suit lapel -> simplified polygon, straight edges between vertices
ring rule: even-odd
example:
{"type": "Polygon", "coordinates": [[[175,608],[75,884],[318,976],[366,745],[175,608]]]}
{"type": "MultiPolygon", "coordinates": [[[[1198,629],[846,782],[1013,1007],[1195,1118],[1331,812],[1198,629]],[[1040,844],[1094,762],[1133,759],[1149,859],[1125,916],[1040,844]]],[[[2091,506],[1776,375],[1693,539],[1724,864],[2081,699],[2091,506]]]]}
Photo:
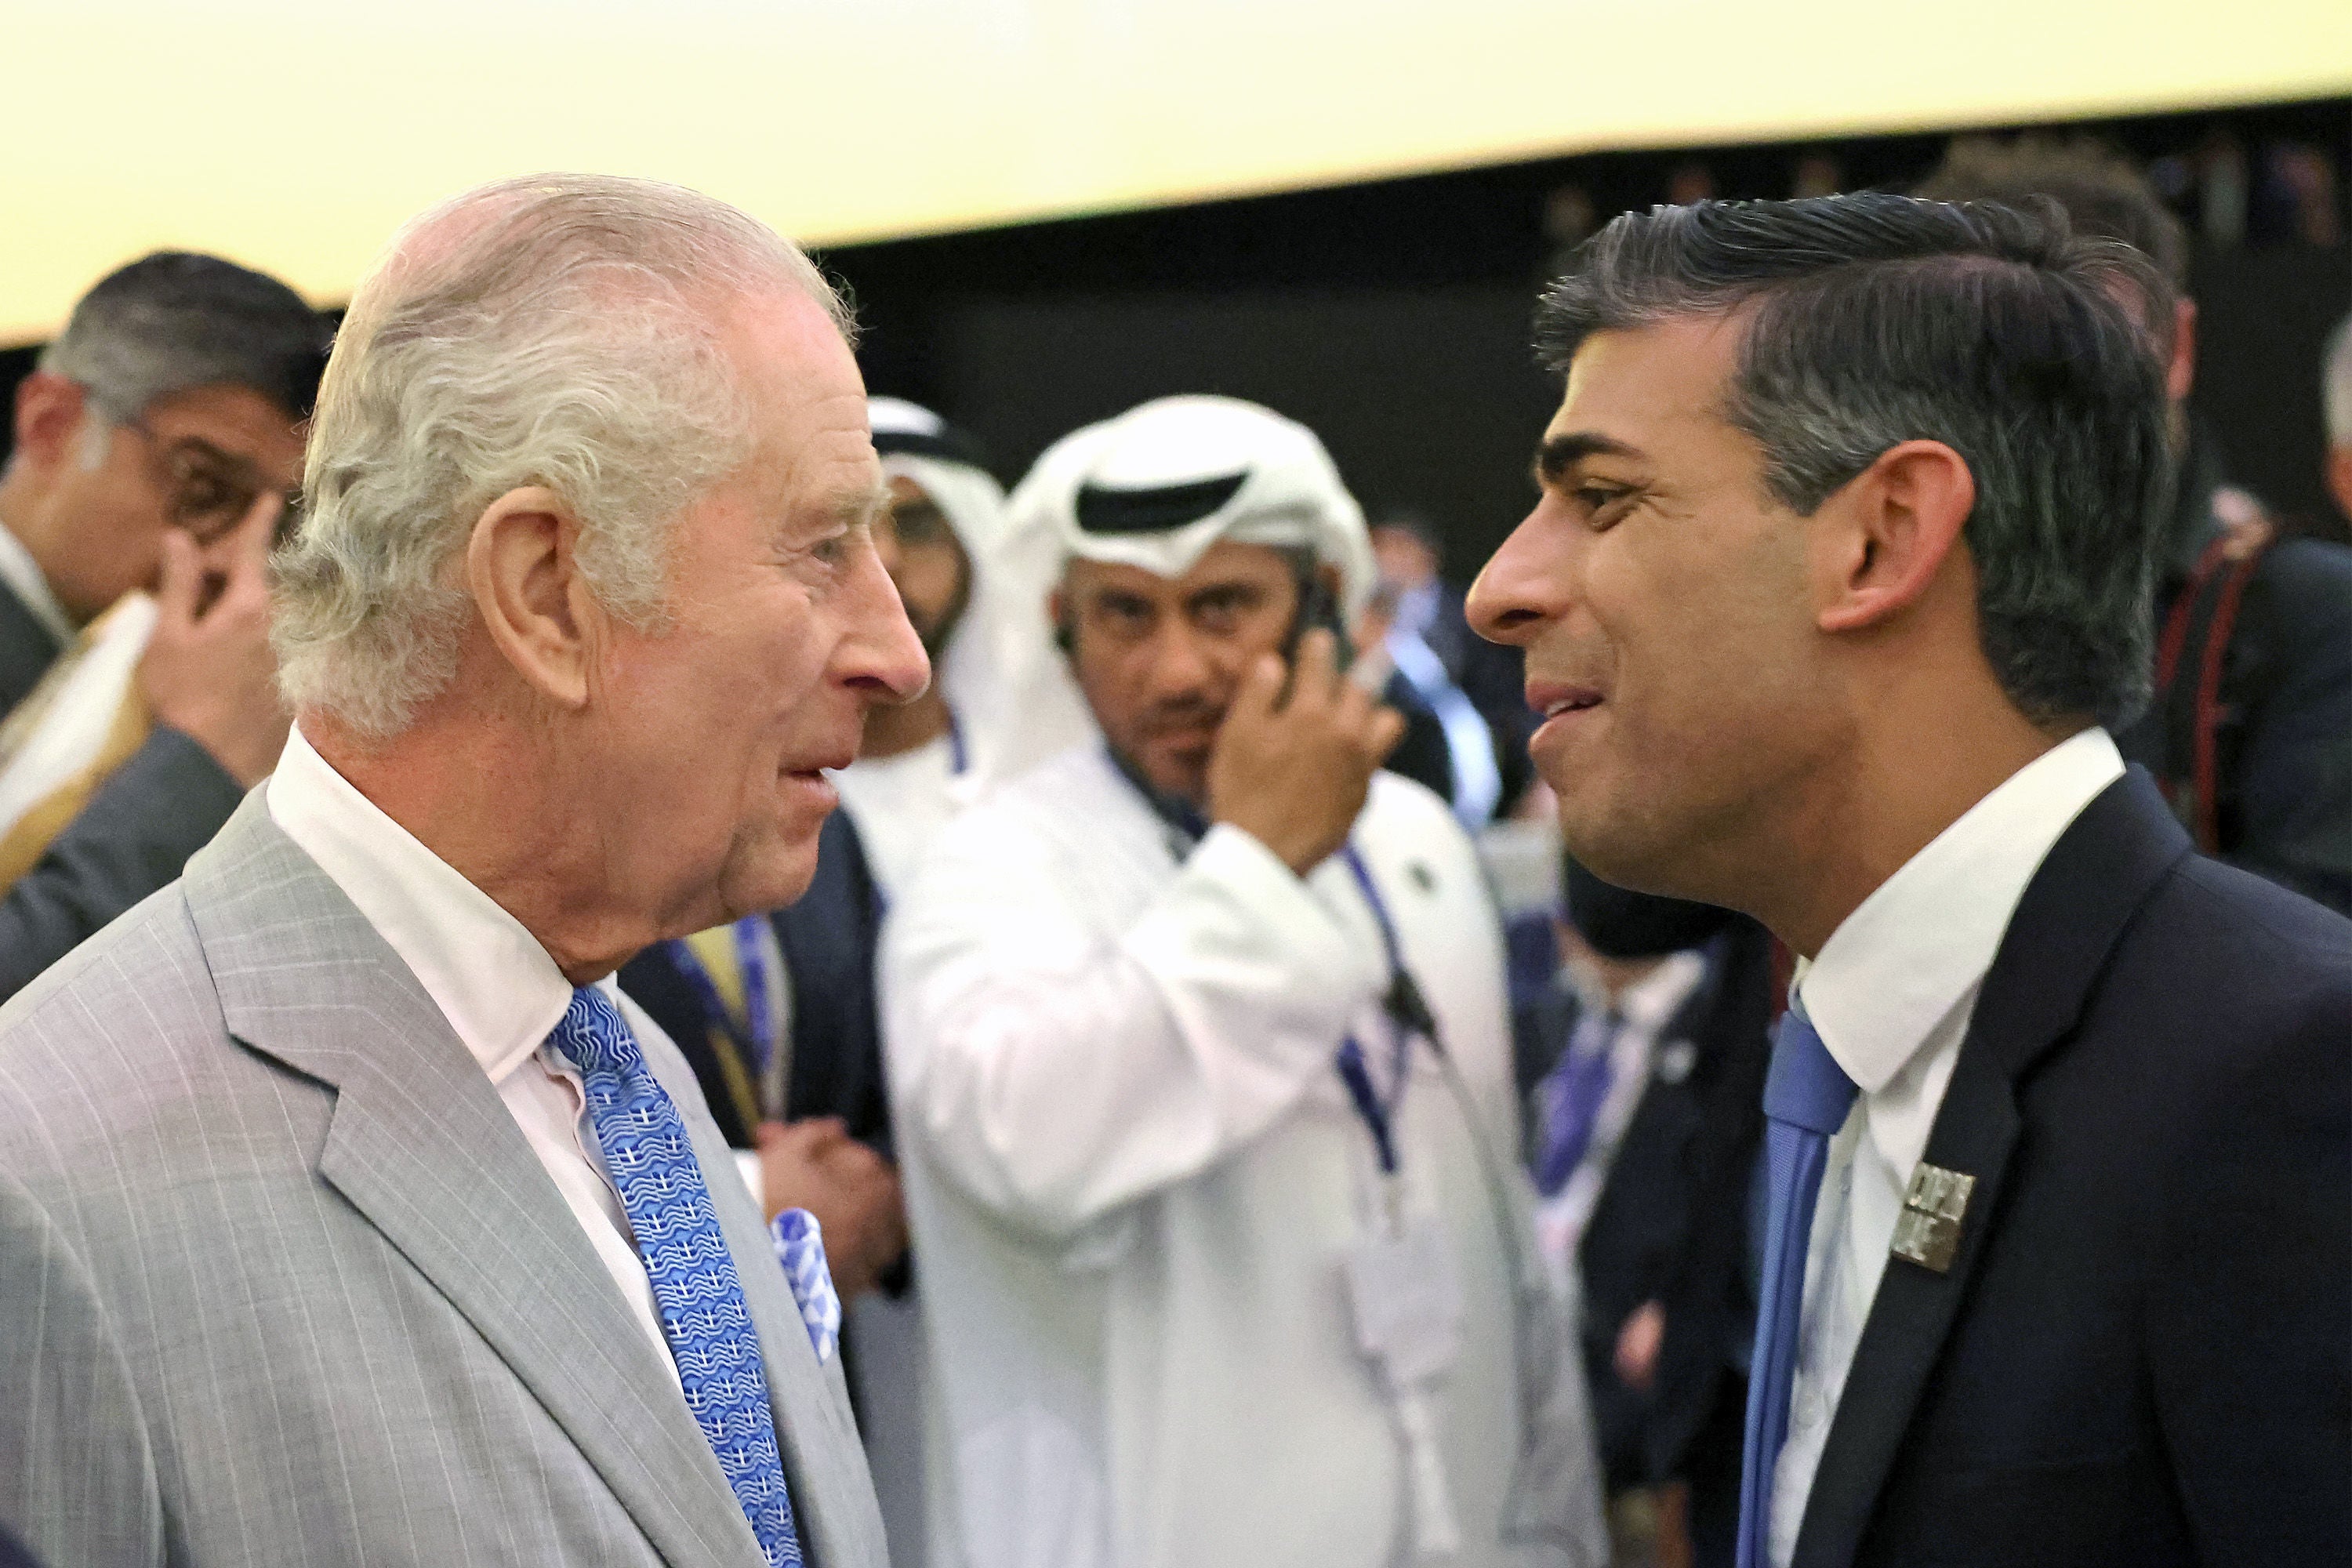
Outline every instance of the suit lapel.
{"type": "Polygon", "coordinates": [[[2018,904],[1987,977],[1924,1156],[1925,1163],[1976,1177],[1951,1265],[1942,1275],[1897,1257],[1888,1259],[1829,1433],[1792,1558],[1792,1568],[1841,1568],[1854,1559],[1883,1488],[2000,1214],[2004,1180],[2021,1125],[2015,1098],[2019,1079],[2071,1032],[2117,938],[2161,879],[2190,851],[2189,842],[2145,771],[2135,768],[2093,801],[2053,847],[2018,904]]]}
{"type": "Polygon", "coordinates": [[[257,789],[217,838],[189,864],[184,889],[232,1036],[247,1047],[333,1089],[337,1099],[318,1171],[461,1313],[549,1412],[671,1565],[757,1564],[761,1552],[715,1458],[654,1348],[481,1068],[405,966],[331,880],[271,821],[257,789]]]}

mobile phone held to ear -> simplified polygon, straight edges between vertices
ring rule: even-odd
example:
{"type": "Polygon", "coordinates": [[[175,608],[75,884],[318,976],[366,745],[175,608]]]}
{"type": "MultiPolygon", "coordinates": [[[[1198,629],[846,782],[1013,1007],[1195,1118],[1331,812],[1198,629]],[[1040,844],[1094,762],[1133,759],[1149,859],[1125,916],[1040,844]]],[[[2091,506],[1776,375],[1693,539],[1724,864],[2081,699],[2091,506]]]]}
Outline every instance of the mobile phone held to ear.
{"type": "Polygon", "coordinates": [[[1297,610],[1280,649],[1285,664],[1295,666],[1300,643],[1307,631],[1319,626],[1333,633],[1337,668],[1344,674],[1353,661],[1354,652],[1336,595],[1319,570],[1300,574],[1297,610]]]}

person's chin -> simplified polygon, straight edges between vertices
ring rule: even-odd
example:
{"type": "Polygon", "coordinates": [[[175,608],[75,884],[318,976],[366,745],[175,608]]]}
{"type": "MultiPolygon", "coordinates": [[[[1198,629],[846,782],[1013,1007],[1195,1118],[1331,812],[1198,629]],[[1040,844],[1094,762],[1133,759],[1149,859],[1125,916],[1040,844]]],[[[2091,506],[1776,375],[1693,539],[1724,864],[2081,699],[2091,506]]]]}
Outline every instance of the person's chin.
{"type": "Polygon", "coordinates": [[[1205,795],[1211,744],[1153,747],[1147,773],[1157,790],[1181,799],[1198,801],[1205,795]]]}
{"type": "Polygon", "coordinates": [[[819,836],[813,830],[803,834],[778,835],[751,854],[740,856],[725,888],[725,900],[729,907],[741,913],[762,913],[787,906],[805,894],[813,881],[819,858],[819,836]]]}

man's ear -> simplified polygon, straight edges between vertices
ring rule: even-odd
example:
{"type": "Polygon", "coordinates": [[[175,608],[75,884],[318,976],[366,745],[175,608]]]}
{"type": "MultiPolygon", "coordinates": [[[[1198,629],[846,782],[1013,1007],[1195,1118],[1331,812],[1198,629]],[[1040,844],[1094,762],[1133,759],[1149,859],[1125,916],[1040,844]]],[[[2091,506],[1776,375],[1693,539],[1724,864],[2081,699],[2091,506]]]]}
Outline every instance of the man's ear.
{"type": "Polygon", "coordinates": [[[16,385],[14,410],[14,450],[36,468],[52,470],[71,457],[85,416],[99,417],[82,385],[52,372],[36,371],[16,385]]]}
{"type": "Polygon", "coordinates": [[[1900,615],[1923,596],[1959,542],[1976,497],[1972,474],[1959,453],[1939,442],[1912,439],[1891,447],[1825,502],[1811,520],[1809,545],[1818,626],[1823,632],[1849,632],[1877,626],[1900,615]]]}
{"type": "Polygon", "coordinates": [[[1049,592],[1046,606],[1055,645],[1066,657],[1074,654],[1076,640],[1075,622],[1071,613],[1068,600],[1062,586],[1057,585],[1049,592]]]}
{"type": "Polygon", "coordinates": [[[551,489],[534,486],[511,490],[493,500],[478,517],[469,536],[465,562],[467,584],[491,641],[523,681],[562,707],[577,710],[588,702],[595,663],[609,634],[605,614],[578,567],[575,552],[581,525],[567,503],[551,489]]]}

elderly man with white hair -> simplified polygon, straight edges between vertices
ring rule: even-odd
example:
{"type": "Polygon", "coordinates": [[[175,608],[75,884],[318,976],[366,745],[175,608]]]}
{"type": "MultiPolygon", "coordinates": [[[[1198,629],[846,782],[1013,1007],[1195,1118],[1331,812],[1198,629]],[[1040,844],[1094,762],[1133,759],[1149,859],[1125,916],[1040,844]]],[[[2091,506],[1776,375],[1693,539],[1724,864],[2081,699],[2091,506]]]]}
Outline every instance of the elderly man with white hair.
{"type": "Polygon", "coordinates": [[[891,913],[880,980],[901,1165],[928,1300],[934,1378],[933,1563],[979,1568],[1160,1568],[1168,1565],[1599,1563],[1601,1554],[1582,1391],[1527,1229],[1496,921],[1470,845],[1444,801],[1379,769],[1401,721],[1340,672],[1339,625],[1372,583],[1363,518],[1311,433],[1252,404],[1166,398],[1074,435],[1047,453],[1013,500],[1017,516],[1051,519],[1066,561],[1051,615],[1100,735],[1003,784],[943,828],[891,913]]]}
{"type": "Polygon", "coordinates": [[[274,641],[297,727],[275,773],[176,882],[109,928],[0,1010],[0,1519],[50,1564],[881,1564],[882,1537],[839,1370],[821,1248],[793,1215],[767,1231],[675,1049],[609,981],[639,947],[794,898],[868,707],[919,691],[927,668],[867,534],[884,494],[841,305],[799,250],[729,207],[672,186],[550,175],[478,189],[413,222],[359,289],[326,373],[307,461],[308,517],[277,566],[274,641]]]}

